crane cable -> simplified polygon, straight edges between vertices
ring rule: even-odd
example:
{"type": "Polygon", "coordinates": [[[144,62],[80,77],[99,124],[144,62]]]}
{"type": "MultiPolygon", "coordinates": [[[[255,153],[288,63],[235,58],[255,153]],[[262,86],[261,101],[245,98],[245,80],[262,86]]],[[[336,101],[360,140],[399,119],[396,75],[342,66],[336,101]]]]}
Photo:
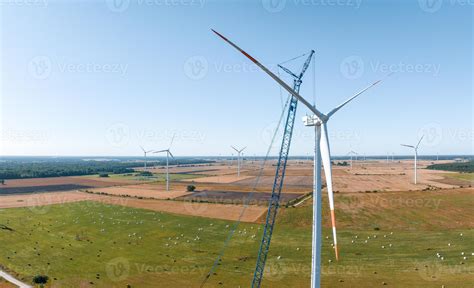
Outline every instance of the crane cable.
{"type": "Polygon", "coordinates": [[[285,105],[282,110],[278,123],[273,135],[265,156],[264,160],[259,169],[259,173],[254,184],[252,189],[248,196],[244,201],[244,204],[241,212],[237,220],[232,227],[225,241],[223,246],[215,260],[210,270],[206,275],[200,286],[201,288],[205,285],[207,281],[215,271],[218,265],[221,260],[228,245],[237,228],[241,222],[241,220],[253,197],[257,187],[263,174],[265,166],[277,135],[285,114],[286,108],[288,107],[291,97],[290,93],[285,105]]]}

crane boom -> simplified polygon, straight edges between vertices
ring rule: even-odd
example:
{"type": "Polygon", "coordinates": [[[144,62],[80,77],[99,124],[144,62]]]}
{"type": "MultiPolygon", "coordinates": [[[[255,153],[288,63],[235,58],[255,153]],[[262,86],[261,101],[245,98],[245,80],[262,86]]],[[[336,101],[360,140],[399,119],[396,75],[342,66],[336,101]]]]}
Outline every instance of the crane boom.
{"type": "MultiPolygon", "coordinates": [[[[264,272],[265,265],[269,249],[275,222],[280,202],[280,197],[283,185],[286,168],[289,152],[298,102],[297,98],[292,95],[291,96],[285,127],[281,146],[278,161],[273,187],[268,209],[262,238],[258,254],[256,266],[252,283],[252,287],[256,288],[260,287],[264,272]]],[[[297,76],[289,70],[280,66],[284,71],[293,76],[294,80],[293,90],[299,93],[300,87],[302,82],[302,78],[308,67],[315,51],[311,50],[310,54],[305,62],[301,71],[298,76],[297,76]]]]}

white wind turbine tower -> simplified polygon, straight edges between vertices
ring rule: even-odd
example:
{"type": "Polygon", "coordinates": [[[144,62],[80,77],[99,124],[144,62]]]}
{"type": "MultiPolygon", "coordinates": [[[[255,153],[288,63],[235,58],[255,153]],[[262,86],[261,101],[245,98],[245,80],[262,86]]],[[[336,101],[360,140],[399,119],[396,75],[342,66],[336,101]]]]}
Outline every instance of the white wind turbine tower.
{"type": "Polygon", "coordinates": [[[233,146],[230,147],[237,152],[237,163],[238,177],[240,177],[241,160],[241,158],[242,152],[248,147],[244,147],[241,149],[240,150],[236,148],[233,146]]]}
{"type": "Polygon", "coordinates": [[[401,144],[401,146],[409,147],[410,148],[414,149],[414,184],[417,184],[417,163],[418,149],[421,142],[424,136],[424,134],[419,140],[418,144],[415,146],[411,145],[401,144]]]}
{"type": "Polygon", "coordinates": [[[165,152],[166,154],[166,191],[169,191],[170,182],[169,173],[169,156],[170,156],[176,161],[175,157],[173,155],[170,150],[171,147],[174,139],[175,135],[173,135],[168,149],[166,149],[153,152],[156,153],[161,153],[165,152]]]}
{"type": "Polygon", "coordinates": [[[144,153],[144,159],[145,157],[144,164],[144,169],[146,172],[147,168],[147,154],[151,152],[153,152],[153,150],[147,150],[149,151],[145,150],[141,145],[140,147],[144,153]]]}
{"type": "Polygon", "coordinates": [[[217,32],[213,30],[212,31],[232,46],[243,54],[266,73],[280,85],[309,109],[314,115],[304,117],[303,119],[305,126],[315,126],[314,163],[314,179],[313,202],[313,218],[312,251],[312,264],[311,287],[316,288],[320,287],[321,257],[321,199],[321,163],[323,163],[326,180],[329,202],[331,213],[331,218],[336,259],[338,259],[338,255],[333,197],[331,164],[328,134],[326,125],[331,116],[348,103],[361,94],[381,81],[379,80],[365,88],[326,114],[323,114],[267,68],[232,42],[217,32]]]}
{"type": "Polygon", "coordinates": [[[356,159],[357,162],[357,158],[358,153],[352,150],[349,153],[348,151],[348,155],[350,155],[350,167],[352,170],[353,164],[353,155],[354,157],[355,155],[356,159]]]}

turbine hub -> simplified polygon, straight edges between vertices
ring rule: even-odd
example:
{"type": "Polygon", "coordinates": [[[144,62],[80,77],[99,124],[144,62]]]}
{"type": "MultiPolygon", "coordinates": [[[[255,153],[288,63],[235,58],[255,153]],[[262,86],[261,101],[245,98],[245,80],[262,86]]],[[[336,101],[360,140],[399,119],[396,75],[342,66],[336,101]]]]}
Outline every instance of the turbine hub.
{"type": "Polygon", "coordinates": [[[305,126],[320,126],[323,122],[320,118],[315,115],[311,115],[309,116],[305,116],[303,117],[303,121],[305,126]]]}

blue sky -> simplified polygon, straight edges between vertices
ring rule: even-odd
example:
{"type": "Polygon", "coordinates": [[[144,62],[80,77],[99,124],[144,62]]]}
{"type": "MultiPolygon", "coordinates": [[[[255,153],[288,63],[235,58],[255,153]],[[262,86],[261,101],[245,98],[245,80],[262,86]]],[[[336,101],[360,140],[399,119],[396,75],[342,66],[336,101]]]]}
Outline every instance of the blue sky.
{"type": "MultiPolygon", "coordinates": [[[[362,88],[392,71],[396,73],[337,113],[329,123],[332,155],[344,155],[351,149],[366,155],[410,154],[400,143],[415,143],[421,134],[427,135],[419,154],[473,154],[473,2],[429,0],[409,1],[323,0],[249,1],[133,0],[99,1],[1,0],[1,155],[140,155],[139,145],[152,149],[166,148],[172,135],[176,134],[173,150],[176,155],[231,155],[230,145],[248,146],[246,155],[264,155],[282,109],[280,89],[271,79],[211,32],[211,27],[225,35],[276,72],[276,64],[315,49],[315,63],[308,69],[300,93],[323,111],[328,111],[362,88]]],[[[303,126],[301,119],[308,111],[300,104],[291,155],[311,154],[313,134],[311,129],[303,126]]],[[[297,71],[304,59],[300,58],[287,65],[297,71]]]]}

